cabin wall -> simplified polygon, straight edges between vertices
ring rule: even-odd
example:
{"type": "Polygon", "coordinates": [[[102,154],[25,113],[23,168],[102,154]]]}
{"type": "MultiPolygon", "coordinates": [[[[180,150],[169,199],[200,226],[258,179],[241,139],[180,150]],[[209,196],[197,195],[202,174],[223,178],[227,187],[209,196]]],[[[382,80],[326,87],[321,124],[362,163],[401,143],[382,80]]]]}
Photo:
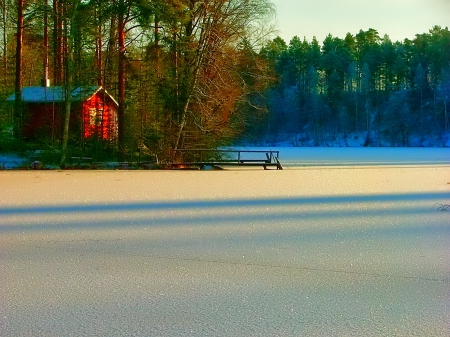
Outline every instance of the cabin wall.
{"type": "MultiPolygon", "coordinates": [[[[53,142],[62,140],[64,120],[64,115],[65,107],[63,103],[56,103],[52,104],[46,103],[29,103],[24,105],[22,123],[23,138],[31,140],[36,140],[42,142],[49,141],[53,142]]],[[[80,135],[80,104],[74,103],[72,105],[70,121],[70,126],[71,134],[78,138],[76,135],[80,135]]]]}
{"type": "Polygon", "coordinates": [[[22,130],[24,139],[37,140],[56,140],[60,138],[61,134],[61,124],[62,126],[61,112],[62,108],[60,104],[56,104],[52,105],[48,104],[24,104],[22,119],[22,130]]]}
{"type": "Polygon", "coordinates": [[[104,100],[104,95],[100,92],[99,92],[83,103],[83,130],[84,138],[96,137],[99,139],[113,141],[117,139],[117,110],[114,104],[108,97],[104,100]]]}

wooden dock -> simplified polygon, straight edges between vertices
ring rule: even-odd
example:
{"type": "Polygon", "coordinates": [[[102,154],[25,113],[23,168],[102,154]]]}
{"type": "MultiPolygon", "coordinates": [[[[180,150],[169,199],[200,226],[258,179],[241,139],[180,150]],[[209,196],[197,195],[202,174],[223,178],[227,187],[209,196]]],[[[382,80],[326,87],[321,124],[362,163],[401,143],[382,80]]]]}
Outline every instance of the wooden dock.
{"type": "Polygon", "coordinates": [[[242,167],[262,167],[266,170],[272,167],[282,171],[282,166],[279,160],[279,151],[265,150],[223,150],[201,149],[179,149],[175,151],[175,158],[179,157],[184,158],[171,164],[173,168],[196,168],[203,169],[208,166],[215,167],[233,166],[242,167]]]}

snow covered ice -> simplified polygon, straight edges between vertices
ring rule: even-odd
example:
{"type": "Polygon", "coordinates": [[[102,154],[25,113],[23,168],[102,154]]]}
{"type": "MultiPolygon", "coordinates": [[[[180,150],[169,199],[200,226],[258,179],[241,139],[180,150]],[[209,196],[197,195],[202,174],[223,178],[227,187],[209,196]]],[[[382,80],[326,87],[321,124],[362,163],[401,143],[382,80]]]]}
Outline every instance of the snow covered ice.
{"type": "Polygon", "coordinates": [[[351,153],[335,152],[312,158],[295,158],[294,150],[279,149],[284,171],[255,169],[214,171],[0,171],[0,330],[2,336],[271,336],[450,336],[450,213],[438,210],[437,205],[450,203],[449,149],[431,149],[427,152],[400,151],[395,155],[387,149],[367,159],[360,148],[351,153]],[[308,166],[318,160],[324,166],[308,166]]]}

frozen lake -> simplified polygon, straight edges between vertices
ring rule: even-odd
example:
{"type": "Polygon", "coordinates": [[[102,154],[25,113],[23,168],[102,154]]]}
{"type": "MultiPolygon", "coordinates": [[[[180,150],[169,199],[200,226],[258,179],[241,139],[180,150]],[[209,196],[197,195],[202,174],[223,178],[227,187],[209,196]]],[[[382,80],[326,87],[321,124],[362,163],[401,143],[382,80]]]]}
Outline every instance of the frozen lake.
{"type": "Polygon", "coordinates": [[[391,165],[446,165],[450,164],[450,148],[383,148],[345,147],[340,148],[332,147],[267,147],[263,148],[255,147],[246,147],[241,149],[254,150],[267,149],[280,152],[280,160],[285,167],[320,166],[350,166],[391,165]]]}
{"type": "Polygon", "coordinates": [[[361,150],[334,152],[334,158],[318,156],[325,166],[309,166],[307,162],[326,149],[310,149],[308,160],[304,162],[282,147],[280,155],[286,170],[164,171],[0,171],[0,336],[368,336],[450,336],[450,211],[439,211],[439,204],[450,204],[450,168],[447,149],[423,149],[427,151],[369,154],[361,150]]]}

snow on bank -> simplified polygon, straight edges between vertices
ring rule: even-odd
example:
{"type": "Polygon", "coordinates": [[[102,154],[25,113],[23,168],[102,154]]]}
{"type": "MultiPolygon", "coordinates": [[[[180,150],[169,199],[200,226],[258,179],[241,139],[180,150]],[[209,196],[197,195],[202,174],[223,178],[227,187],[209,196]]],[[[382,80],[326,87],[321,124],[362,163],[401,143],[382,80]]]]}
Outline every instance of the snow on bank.
{"type": "Polygon", "coordinates": [[[14,169],[23,166],[27,159],[24,158],[14,154],[1,154],[0,152],[0,169],[14,169]]]}
{"type": "MultiPolygon", "coordinates": [[[[407,147],[403,148],[397,147],[303,147],[282,146],[272,147],[241,146],[243,147],[232,147],[226,149],[239,150],[266,150],[279,151],[280,160],[284,168],[292,168],[304,166],[327,166],[394,165],[450,165],[450,148],[426,147],[407,147]]],[[[25,165],[31,160],[12,154],[0,154],[0,169],[16,169],[25,165]]],[[[117,167],[117,165],[111,165],[111,167],[117,167]]]]}
{"type": "MultiPolygon", "coordinates": [[[[281,135],[269,141],[261,141],[257,142],[262,146],[301,147],[363,147],[366,145],[366,133],[352,133],[345,136],[341,134],[332,136],[330,135],[326,137],[317,145],[314,140],[310,137],[300,134],[296,136],[290,135],[281,135]]],[[[450,134],[443,134],[442,136],[420,137],[409,137],[407,143],[409,147],[450,147],[450,134]]],[[[382,139],[373,134],[372,137],[370,147],[401,147],[406,145],[398,141],[391,141],[387,139],[382,139]]]]}

